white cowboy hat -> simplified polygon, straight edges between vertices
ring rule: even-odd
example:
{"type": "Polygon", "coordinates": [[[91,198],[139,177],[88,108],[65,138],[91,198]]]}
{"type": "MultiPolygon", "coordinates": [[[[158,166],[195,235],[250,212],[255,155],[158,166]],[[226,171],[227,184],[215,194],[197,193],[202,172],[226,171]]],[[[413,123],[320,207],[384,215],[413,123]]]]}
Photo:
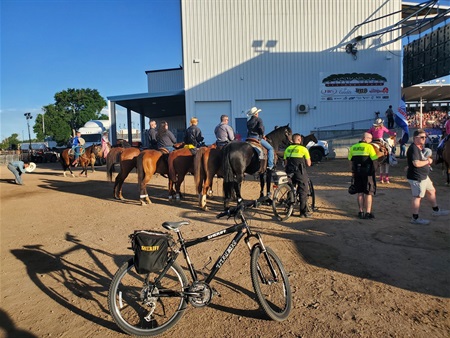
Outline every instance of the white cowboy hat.
{"type": "Polygon", "coordinates": [[[25,169],[26,172],[29,173],[35,170],[36,168],[36,164],[33,162],[29,162],[29,166],[26,168],[25,169]]]}
{"type": "Polygon", "coordinates": [[[384,122],[381,118],[377,118],[374,123],[373,125],[375,126],[379,126],[383,124],[384,122]]]}
{"type": "Polygon", "coordinates": [[[258,113],[262,111],[263,110],[256,108],[258,107],[252,107],[247,113],[248,116],[253,116],[258,113]]]}

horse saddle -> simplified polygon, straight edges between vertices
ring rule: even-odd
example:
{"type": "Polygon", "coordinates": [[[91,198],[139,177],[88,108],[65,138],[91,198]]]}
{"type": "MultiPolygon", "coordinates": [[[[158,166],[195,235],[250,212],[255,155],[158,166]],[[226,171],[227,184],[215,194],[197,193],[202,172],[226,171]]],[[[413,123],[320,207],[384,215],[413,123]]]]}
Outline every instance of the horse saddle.
{"type": "Polygon", "coordinates": [[[378,157],[383,156],[385,156],[389,154],[389,150],[388,149],[385,145],[378,141],[375,141],[371,143],[371,144],[374,148],[378,156],[378,157]]]}
{"type": "Polygon", "coordinates": [[[255,149],[258,154],[258,156],[260,160],[264,160],[267,159],[267,149],[263,147],[258,139],[252,138],[247,138],[246,141],[249,144],[255,149]]]}

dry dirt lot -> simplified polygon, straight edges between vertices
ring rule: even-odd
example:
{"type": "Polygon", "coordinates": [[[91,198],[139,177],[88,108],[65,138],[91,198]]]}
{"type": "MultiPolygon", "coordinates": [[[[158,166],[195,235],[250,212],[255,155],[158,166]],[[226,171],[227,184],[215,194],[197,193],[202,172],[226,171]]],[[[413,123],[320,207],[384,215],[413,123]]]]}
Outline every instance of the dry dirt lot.
{"type": "MultiPolygon", "coordinates": [[[[392,184],[380,186],[374,201],[375,220],[357,220],[356,198],[346,193],[349,182],[348,161],[336,158],[311,167],[309,171],[315,186],[318,210],[312,219],[300,219],[297,214],[284,223],[275,221],[270,207],[260,207],[252,220],[253,227],[262,233],[266,243],[277,252],[289,273],[293,294],[293,311],[287,321],[278,323],[266,319],[257,304],[251,284],[248,249],[241,243],[219,273],[212,285],[221,293],[208,308],[196,309],[190,307],[176,327],[166,333],[166,337],[444,337],[450,337],[450,216],[431,218],[431,208],[424,201],[420,216],[433,219],[429,226],[410,225],[410,189],[403,175],[404,159],[392,171],[392,184]]],[[[185,237],[194,238],[220,229],[233,222],[214,219],[222,205],[219,196],[211,202],[209,212],[197,209],[191,175],[183,187],[187,198],[179,205],[170,205],[166,198],[166,179],[159,177],[153,179],[148,190],[154,204],[143,207],[138,203],[137,176],[133,172],[124,185],[125,202],[112,199],[112,184],[107,182],[104,168],[100,167],[86,178],[63,177],[59,164],[42,164],[32,173],[24,176],[25,186],[11,185],[12,175],[5,166],[0,166],[1,230],[1,284],[0,337],[125,337],[112,320],[107,307],[107,292],[111,278],[117,269],[131,254],[126,236],[136,229],[161,229],[162,221],[189,219],[192,224],[185,228],[185,237]]],[[[209,257],[217,258],[228,243],[229,237],[193,248],[191,255],[197,269],[201,269],[209,257]]],[[[450,187],[445,186],[440,170],[436,168],[432,173],[441,207],[450,209],[450,187]]],[[[258,190],[256,182],[249,180],[244,183],[244,198],[255,198],[258,190]]],[[[215,183],[215,193],[220,196],[222,187],[215,183]]]]}

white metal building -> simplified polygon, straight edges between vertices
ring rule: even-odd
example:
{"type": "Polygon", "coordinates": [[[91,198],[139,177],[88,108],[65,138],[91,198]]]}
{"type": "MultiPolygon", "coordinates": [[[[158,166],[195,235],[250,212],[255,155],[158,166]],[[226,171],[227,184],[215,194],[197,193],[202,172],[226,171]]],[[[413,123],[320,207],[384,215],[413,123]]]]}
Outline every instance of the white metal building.
{"type": "Polygon", "coordinates": [[[115,103],[141,114],[141,125],[144,129],[148,124],[144,122],[145,117],[161,120],[170,118],[178,131],[184,129],[192,116],[196,116],[208,144],[215,141],[213,131],[223,113],[229,115],[231,124],[239,134],[245,134],[246,111],[253,106],[261,107],[267,133],[276,126],[290,124],[294,132],[308,134],[312,130],[332,125],[345,129],[353,122],[375,118],[375,112],[381,112],[382,116],[389,105],[397,108],[401,95],[401,54],[402,44],[399,29],[383,34],[378,34],[401,20],[402,0],[181,0],[182,37],[183,63],[182,68],[147,72],[149,93],[124,96],[109,97],[114,124],[115,103]]]}

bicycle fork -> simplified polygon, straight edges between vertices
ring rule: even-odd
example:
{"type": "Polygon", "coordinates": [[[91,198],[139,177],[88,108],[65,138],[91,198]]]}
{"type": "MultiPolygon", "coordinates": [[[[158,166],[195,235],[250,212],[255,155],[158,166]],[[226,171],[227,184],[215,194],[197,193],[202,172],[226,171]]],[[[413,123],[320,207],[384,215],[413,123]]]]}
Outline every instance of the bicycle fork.
{"type": "MultiPolygon", "coordinates": [[[[262,238],[259,233],[255,234],[248,235],[250,236],[244,239],[251,253],[253,248],[252,247],[249,239],[250,237],[254,237],[258,240],[262,253],[264,256],[270,269],[271,274],[272,278],[269,277],[271,276],[265,276],[258,262],[257,266],[257,270],[260,278],[263,284],[270,285],[274,282],[278,282],[279,280],[278,275],[272,263],[262,240],[262,238]]],[[[255,244],[254,246],[259,244],[255,244]]]]}

